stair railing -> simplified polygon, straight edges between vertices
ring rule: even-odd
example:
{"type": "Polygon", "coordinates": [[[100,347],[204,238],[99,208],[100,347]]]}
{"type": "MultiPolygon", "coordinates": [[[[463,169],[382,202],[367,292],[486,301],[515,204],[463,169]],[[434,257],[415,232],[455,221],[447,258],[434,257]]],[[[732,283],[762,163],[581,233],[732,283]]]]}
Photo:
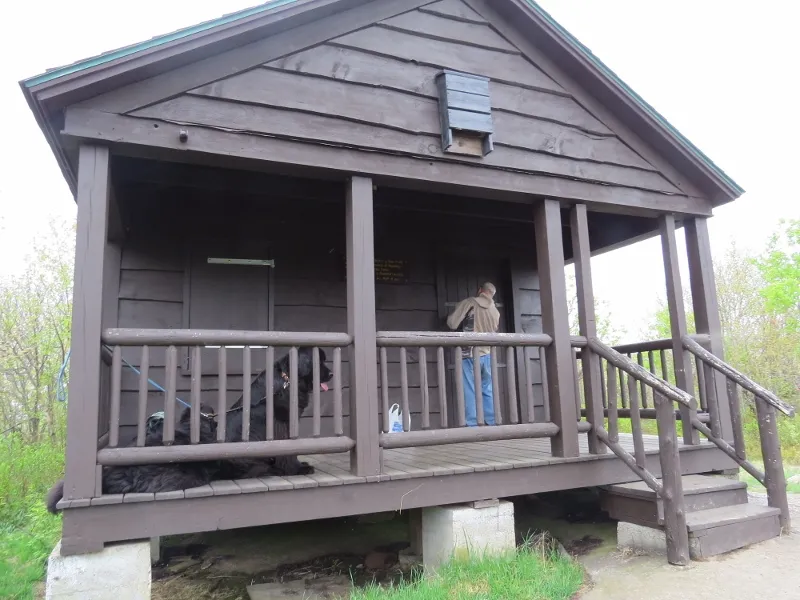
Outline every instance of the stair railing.
{"type": "Polygon", "coordinates": [[[689,546],[676,427],[675,403],[690,407],[694,399],[690,394],[674,386],[595,338],[590,338],[587,345],[593,352],[608,362],[608,375],[605,379],[607,385],[608,421],[608,431],[596,424],[594,433],[607,447],[627,465],[660,497],[663,503],[668,562],[675,565],[686,565],[689,561],[689,546]],[[642,384],[653,389],[659,443],[659,456],[662,476],[660,482],[646,467],[646,459],[641,421],[639,417],[639,390],[642,384]],[[615,368],[628,374],[627,383],[634,451],[633,456],[619,444],[618,426],[617,383],[615,368]]]}
{"type": "MultiPolygon", "coordinates": [[[[708,368],[725,376],[727,394],[733,427],[734,447],[727,443],[719,434],[719,428],[713,426],[719,416],[712,413],[712,427],[705,426],[694,414],[692,418],[692,426],[719,448],[766,488],[769,506],[781,510],[780,522],[783,533],[789,533],[791,524],[786,487],[786,482],[777,425],[777,410],[789,417],[794,417],[795,409],[761,386],[704,348],[696,341],[688,336],[683,336],[682,341],[683,347],[701,361],[708,368]],[[740,387],[754,396],[764,468],[763,472],[746,459],[744,435],[738,391],[740,387]]],[[[715,386],[709,386],[710,392],[708,396],[714,407],[719,400],[719,394],[715,386]]],[[[706,375],[706,383],[710,379],[706,375]]]]}

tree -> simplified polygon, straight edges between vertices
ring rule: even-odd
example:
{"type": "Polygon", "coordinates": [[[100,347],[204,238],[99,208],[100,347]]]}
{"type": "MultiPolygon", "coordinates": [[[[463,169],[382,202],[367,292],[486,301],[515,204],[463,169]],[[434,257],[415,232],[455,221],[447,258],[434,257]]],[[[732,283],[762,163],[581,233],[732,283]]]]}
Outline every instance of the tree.
{"type": "Polygon", "coordinates": [[[0,432],[16,431],[32,444],[46,436],[53,439],[63,437],[64,410],[57,400],[57,378],[70,346],[71,303],[75,230],[74,223],[66,223],[53,220],[46,235],[36,239],[25,269],[21,274],[0,281],[0,432]]]}
{"type": "Polygon", "coordinates": [[[781,320],[790,328],[796,332],[800,324],[800,219],[780,220],[780,230],[772,235],[766,251],[753,261],[762,276],[764,283],[761,293],[765,301],[765,309],[781,320]]]}
{"type": "MultiPolygon", "coordinates": [[[[595,319],[598,338],[606,344],[611,345],[618,343],[619,339],[619,334],[614,328],[611,321],[610,312],[607,307],[607,303],[595,297],[594,302],[595,319]]],[[[577,288],[575,276],[573,269],[569,269],[565,272],[567,293],[568,312],[570,327],[570,331],[572,335],[579,335],[579,325],[577,295],[577,288]]]]}

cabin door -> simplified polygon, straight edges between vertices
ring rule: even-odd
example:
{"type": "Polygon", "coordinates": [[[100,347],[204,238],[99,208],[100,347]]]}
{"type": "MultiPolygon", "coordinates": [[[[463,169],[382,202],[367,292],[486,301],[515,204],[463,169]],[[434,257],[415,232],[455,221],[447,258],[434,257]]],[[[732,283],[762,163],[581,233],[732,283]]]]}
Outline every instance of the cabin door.
{"type": "MultiPolygon", "coordinates": [[[[497,288],[495,299],[500,314],[499,333],[508,332],[508,311],[512,295],[510,281],[510,266],[508,260],[490,257],[471,257],[467,254],[456,255],[448,253],[441,255],[438,266],[437,284],[439,299],[439,311],[443,331],[449,331],[445,322],[459,301],[475,295],[480,284],[486,281],[492,282],[497,288]]],[[[454,372],[455,374],[454,351],[450,348],[446,353],[447,371],[448,423],[450,427],[456,426],[457,418],[454,372]]],[[[505,355],[502,351],[498,356],[498,381],[493,382],[495,393],[499,393],[501,410],[506,423],[508,412],[507,402],[508,398],[505,355]]]]}
{"type": "MultiPolygon", "coordinates": [[[[192,243],[188,253],[185,280],[184,327],[196,329],[268,331],[272,329],[271,286],[274,277],[270,249],[266,244],[249,239],[214,241],[204,240],[192,243]]],[[[228,376],[242,376],[243,354],[241,347],[229,347],[226,355],[228,376]]],[[[202,371],[204,375],[216,375],[218,370],[218,351],[210,347],[202,352],[202,371]]],[[[251,347],[251,377],[265,369],[266,352],[263,348],[251,347]]],[[[183,371],[187,376],[192,372],[188,349],[184,349],[183,371]]]]}

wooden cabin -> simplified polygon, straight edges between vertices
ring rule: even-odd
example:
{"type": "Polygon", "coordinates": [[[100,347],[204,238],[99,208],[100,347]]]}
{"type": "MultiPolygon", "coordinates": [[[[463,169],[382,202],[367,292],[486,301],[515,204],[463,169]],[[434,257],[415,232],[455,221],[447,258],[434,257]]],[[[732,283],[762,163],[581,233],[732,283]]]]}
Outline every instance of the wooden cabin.
{"type": "Polygon", "coordinates": [[[722,527],[719,548],[747,529],[746,543],[774,535],[789,523],[774,415],[792,410],[724,362],[707,224],[714,208],[739,198],[743,190],[532,0],[278,0],[29,78],[20,85],[77,201],[78,213],[62,554],[98,551],[106,542],[438,505],[591,486],[605,486],[611,513],[635,520],[658,504],[653,526],[668,530],[670,562],[684,564],[696,532],[681,476],[745,468],[768,485],[771,507],[737,516],[738,535],[722,527]],[[315,392],[306,412],[291,411],[288,440],[171,446],[175,419],[185,404],[210,406],[223,415],[267,364],[299,346],[323,347],[334,375],[329,392],[315,392]],[[613,350],[596,338],[590,257],[653,236],[661,237],[673,336],[613,350]],[[103,495],[101,466],[297,454],[315,466],[314,474],[212,482],[204,487],[157,494],[103,495]],[[489,344],[497,424],[465,427],[460,349],[489,344]],[[488,280],[495,284],[501,326],[496,334],[452,333],[444,323],[454,306],[488,280]],[[746,461],[737,389],[755,395],[767,470],[762,474],[746,461]],[[696,333],[687,332],[675,230],[685,230],[696,333]],[[577,273],[580,336],[570,336],[564,268],[573,261],[577,273]],[[164,447],[137,447],[149,414],[165,412],[164,447]],[[395,403],[403,410],[404,432],[389,432],[388,412],[395,403]],[[645,419],[657,420],[659,436],[643,433],[645,419]],[[619,420],[630,420],[633,434],[620,433],[619,420]],[[630,508],[631,498],[646,499],[648,507],[630,508]]]}

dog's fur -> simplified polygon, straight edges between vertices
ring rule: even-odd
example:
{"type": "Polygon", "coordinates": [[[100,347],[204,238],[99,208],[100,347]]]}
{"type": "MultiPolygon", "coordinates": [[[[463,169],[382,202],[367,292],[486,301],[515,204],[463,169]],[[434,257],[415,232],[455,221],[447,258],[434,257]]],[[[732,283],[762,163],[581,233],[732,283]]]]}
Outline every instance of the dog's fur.
{"type": "MultiPolygon", "coordinates": [[[[120,494],[138,492],[159,492],[179,490],[205,485],[216,479],[234,479],[273,475],[311,474],[314,468],[292,455],[266,458],[132,466],[103,468],[103,494],[120,494]]],[[[275,362],[273,369],[273,385],[275,440],[289,439],[290,389],[284,385],[284,374],[288,375],[290,370],[289,354],[275,362]]],[[[250,441],[266,441],[266,371],[262,371],[251,384],[250,441]]],[[[299,348],[297,381],[290,381],[289,386],[296,385],[298,392],[298,414],[302,415],[309,402],[309,395],[313,389],[313,367],[312,348],[299,348]]],[[[240,442],[242,438],[243,394],[227,414],[226,442],[240,442]]],[[[176,426],[174,446],[190,444],[190,421],[191,409],[186,408],[176,426]]],[[[216,439],[216,421],[201,416],[200,443],[213,443],[216,439]]],[[[56,506],[63,496],[64,481],[60,480],[49,491],[46,498],[47,510],[55,515],[57,511],[56,506]]],[[[145,446],[161,446],[163,425],[159,425],[146,433],[145,446]]],[[[325,384],[332,379],[332,373],[325,363],[325,352],[320,348],[320,383],[325,384]]],[[[208,407],[201,407],[202,413],[209,414],[208,407]]]]}
{"type": "MultiPolygon", "coordinates": [[[[283,374],[289,375],[290,361],[288,354],[275,363],[273,369],[274,439],[279,440],[289,439],[290,387],[296,386],[298,393],[298,414],[302,415],[309,402],[309,397],[313,389],[313,357],[311,348],[303,347],[298,350],[297,381],[289,381],[289,387],[284,387],[283,374]]],[[[221,465],[220,478],[225,479],[249,478],[270,475],[282,476],[314,473],[313,467],[304,462],[300,462],[296,456],[280,456],[255,459],[238,459],[226,461],[221,465]]],[[[249,441],[266,441],[266,371],[262,371],[251,384],[251,400],[249,441]]],[[[228,415],[226,430],[226,442],[237,442],[242,440],[242,428],[243,412],[237,409],[242,406],[243,397],[239,397],[228,415]]],[[[326,384],[331,380],[333,375],[327,365],[325,352],[319,348],[320,362],[320,384],[326,384]]]]}
{"type": "MultiPolygon", "coordinates": [[[[212,480],[219,469],[218,461],[182,463],[103,467],[103,494],[121,494],[137,492],[143,493],[173,491],[206,485],[212,480]]],[[[173,445],[190,445],[190,432],[191,408],[185,408],[175,428],[174,441],[173,445]]],[[[200,443],[213,443],[216,439],[216,421],[201,415],[200,422],[200,443]]],[[[59,480],[47,494],[46,503],[48,511],[54,514],[58,513],[56,506],[63,496],[64,480],[59,480]]],[[[163,422],[147,431],[144,446],[163,446],[163,422]]],[[[210,409],[202,405],[201,412],[208,415],[210,409]]],[[[136,441],[132,441],[128,447],[136,446],[136,441]]]]}

